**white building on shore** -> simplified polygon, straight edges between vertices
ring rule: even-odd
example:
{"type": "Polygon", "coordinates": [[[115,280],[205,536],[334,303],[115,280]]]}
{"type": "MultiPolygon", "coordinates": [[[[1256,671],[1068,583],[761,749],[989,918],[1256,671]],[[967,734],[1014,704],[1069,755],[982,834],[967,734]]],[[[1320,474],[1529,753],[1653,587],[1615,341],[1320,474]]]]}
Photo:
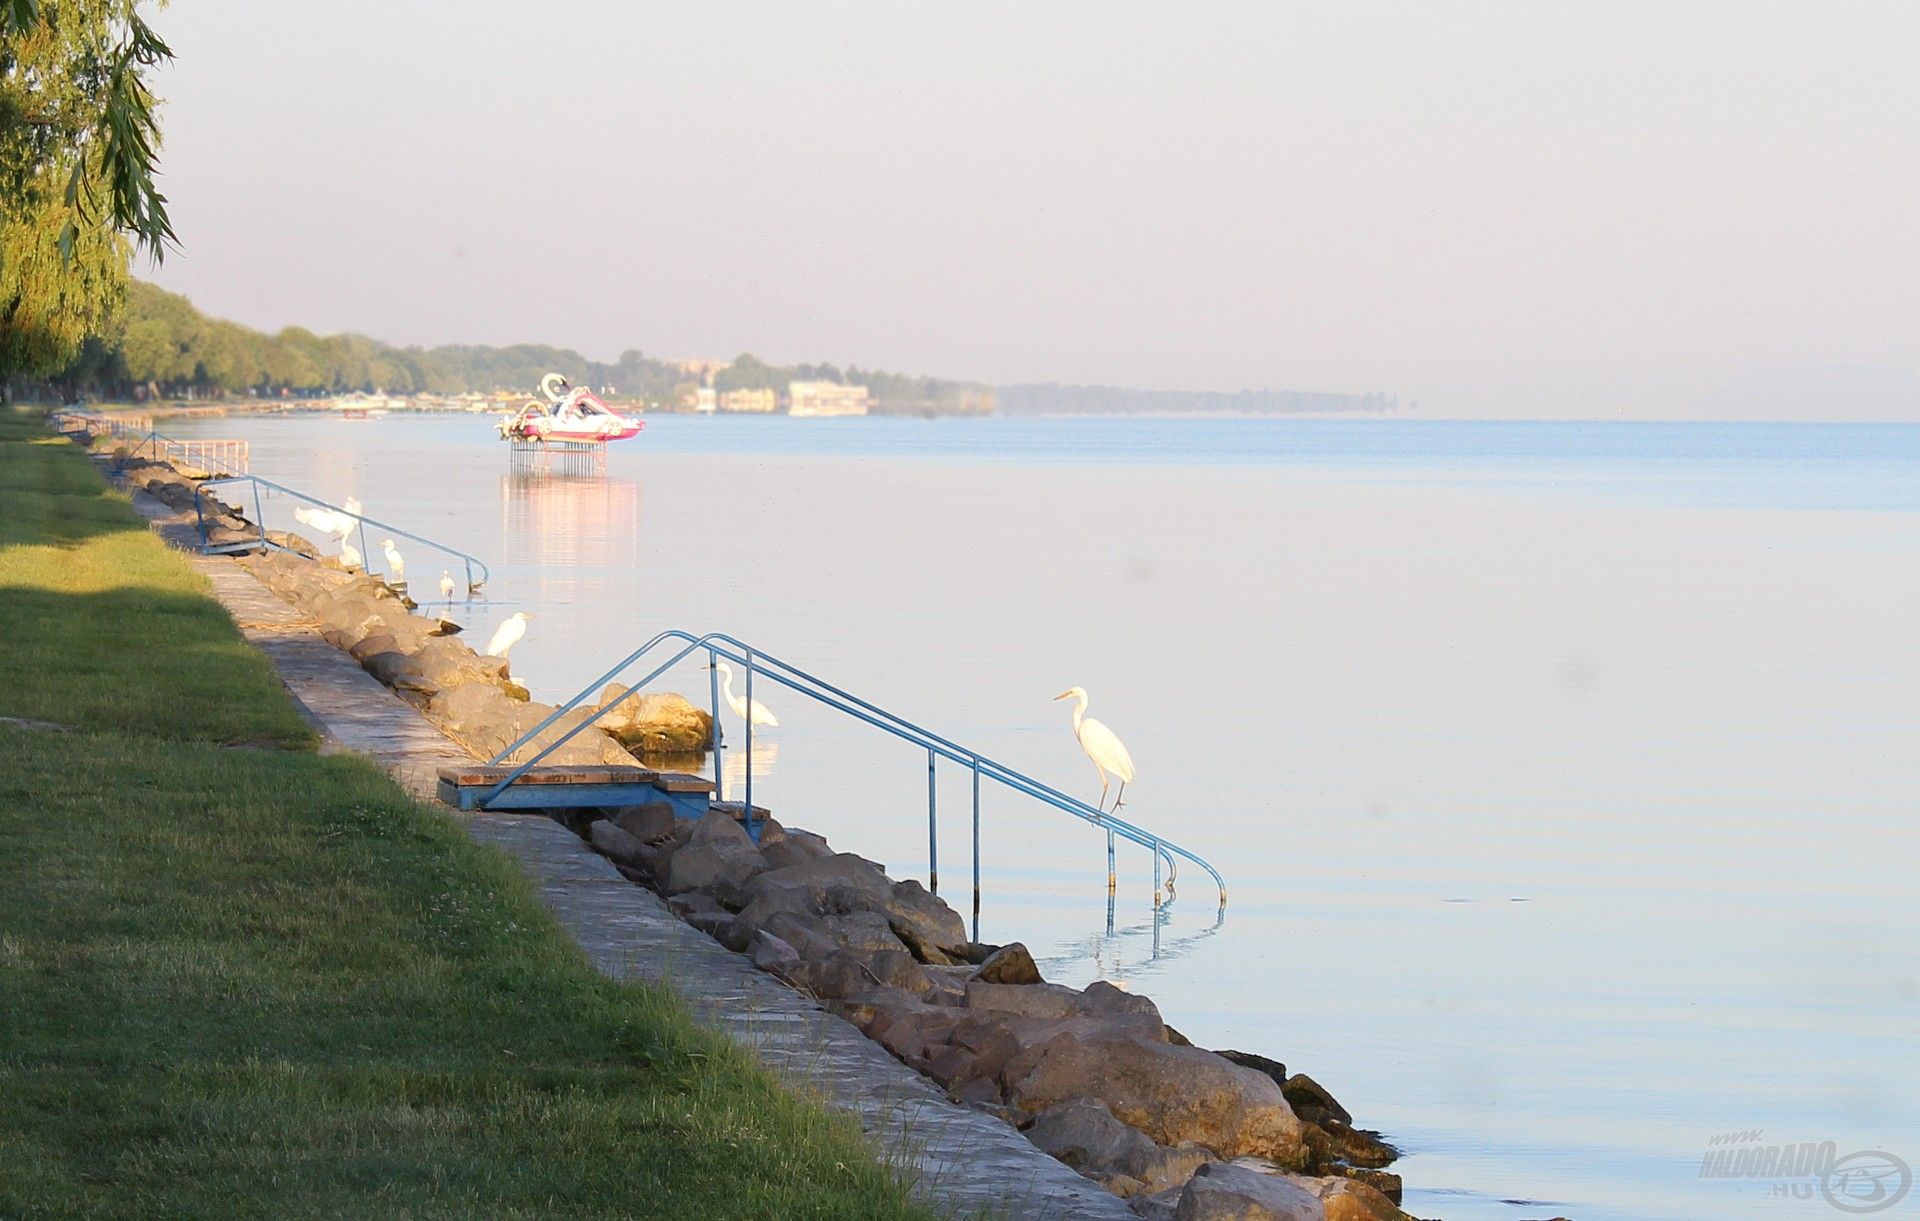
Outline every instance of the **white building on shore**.
{"type": "Polygon", "coordinates": [[[868,387],[861,385],[846,385],[829,381],[792,381],[788,387],[789,415],[794,416],[862,416],[868,414],[872,402],[868,387]]]}

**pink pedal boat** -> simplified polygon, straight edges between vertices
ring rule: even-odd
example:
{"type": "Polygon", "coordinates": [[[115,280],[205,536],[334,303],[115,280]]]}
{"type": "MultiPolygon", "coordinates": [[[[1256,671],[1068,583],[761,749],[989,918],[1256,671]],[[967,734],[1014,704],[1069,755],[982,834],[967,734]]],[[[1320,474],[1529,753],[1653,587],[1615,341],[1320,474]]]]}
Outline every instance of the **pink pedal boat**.
{"type": "Polygon", "coordinates": [[[621,415],[585,387],[570,387],[566,378],[551,372],[541,380],[541,390],[548,401],[531,400],[517,412],[504,417],[499,424],[500,435],[506,439],[520,441],[599,443],[628,439],[643,431],[644,421],[621,415]]]}

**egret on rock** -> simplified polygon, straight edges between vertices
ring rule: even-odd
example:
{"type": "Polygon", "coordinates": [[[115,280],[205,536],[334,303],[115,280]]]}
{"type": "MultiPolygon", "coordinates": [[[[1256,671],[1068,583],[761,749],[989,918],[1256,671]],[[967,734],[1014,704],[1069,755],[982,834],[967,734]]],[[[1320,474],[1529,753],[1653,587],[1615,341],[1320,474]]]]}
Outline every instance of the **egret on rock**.
{"type": "MultiPolygon", "coordinates": [[[[723,662],[716,665],[723,681],[723,691],[726,701],[737,717],[748,718],[748,700],[735,694],[732,688],[733,673],[728,665],[723,662]]],[[[780,721],[756,698],[751,705],[751,723],[778,728],[780,721]]]]}
{"type": "Polygon", "coordinates": [[[523,638],[527,630],[527,622],[531,617],[530,613],[520,612],[514,614],[501,624],[494,634],[486,650],[486,656],[505,658],[511,647],[523,638]]]}
{"type": "Polygon", "coordinates": [[[340,559],[344,568],[351,570],[363,568],[364,562],[360,552],[350,544],[343,539],[341,543],[341,554],[340,559]]]}
{"type": "Polygon", "coordinates": [[[383,541],[382,546],[391,579],[397,583],[406,583],[404,560],[391,538],[383,541]]]}
{"type": "Polygon", "coordinates": [[[1056,701],[1072,698],[1076,700],[1073,716],[1074,733],[1083,751],[1095,766],[1101,777],[1102,789],[1099,807],[1104,811],[1106,797],[1110,784],[1109,773],[1120,782],[1113,809],[1117,811],[1123,803],[1124,789],[1135,777],[1135,766],[1127,749],[1115,733],[1103,722],[1084,715],[1090,699],[1085,689],[1075,686],[1055,697],[1056,701]]]}

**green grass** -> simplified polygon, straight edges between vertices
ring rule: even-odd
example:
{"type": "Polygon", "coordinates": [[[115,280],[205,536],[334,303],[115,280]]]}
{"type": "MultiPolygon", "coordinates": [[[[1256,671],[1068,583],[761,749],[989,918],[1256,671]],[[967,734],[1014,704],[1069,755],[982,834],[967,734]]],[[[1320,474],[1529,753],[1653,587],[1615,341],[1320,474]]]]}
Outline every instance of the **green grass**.
{"type": "Polygon", "coordinates": [[[476,1216],[889,1217],[918,1215],[851,1123],[785,1091],[727,1039],[696,1027],[668,993],[603,979],[548,916],[510,861],[469,841],[447,815],[415,805],[367,762],[319,754],[265,662],[245,646],[184,560],[161,547],[70,447],[44,443],[33,421],[0,414],[0,611],[12,627],[0,659],[0,715],[72,726],[65,732],[0,722],[0,1216],[476,1216]]]}

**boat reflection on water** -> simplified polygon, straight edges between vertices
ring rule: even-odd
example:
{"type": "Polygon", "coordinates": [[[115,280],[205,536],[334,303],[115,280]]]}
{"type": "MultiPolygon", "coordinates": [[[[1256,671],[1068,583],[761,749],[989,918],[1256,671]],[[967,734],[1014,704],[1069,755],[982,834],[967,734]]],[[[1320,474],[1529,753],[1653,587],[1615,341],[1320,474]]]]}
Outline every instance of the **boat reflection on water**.
{"type": "Polygon", "coordinates": [[[537,470],[520,470],[501,475],[502,530],[514,552],[542,568],[542,575],[573,566],[637,565],[640,555],[642,493],[634,480],[609,476],[585,478],[537,470]]]}

